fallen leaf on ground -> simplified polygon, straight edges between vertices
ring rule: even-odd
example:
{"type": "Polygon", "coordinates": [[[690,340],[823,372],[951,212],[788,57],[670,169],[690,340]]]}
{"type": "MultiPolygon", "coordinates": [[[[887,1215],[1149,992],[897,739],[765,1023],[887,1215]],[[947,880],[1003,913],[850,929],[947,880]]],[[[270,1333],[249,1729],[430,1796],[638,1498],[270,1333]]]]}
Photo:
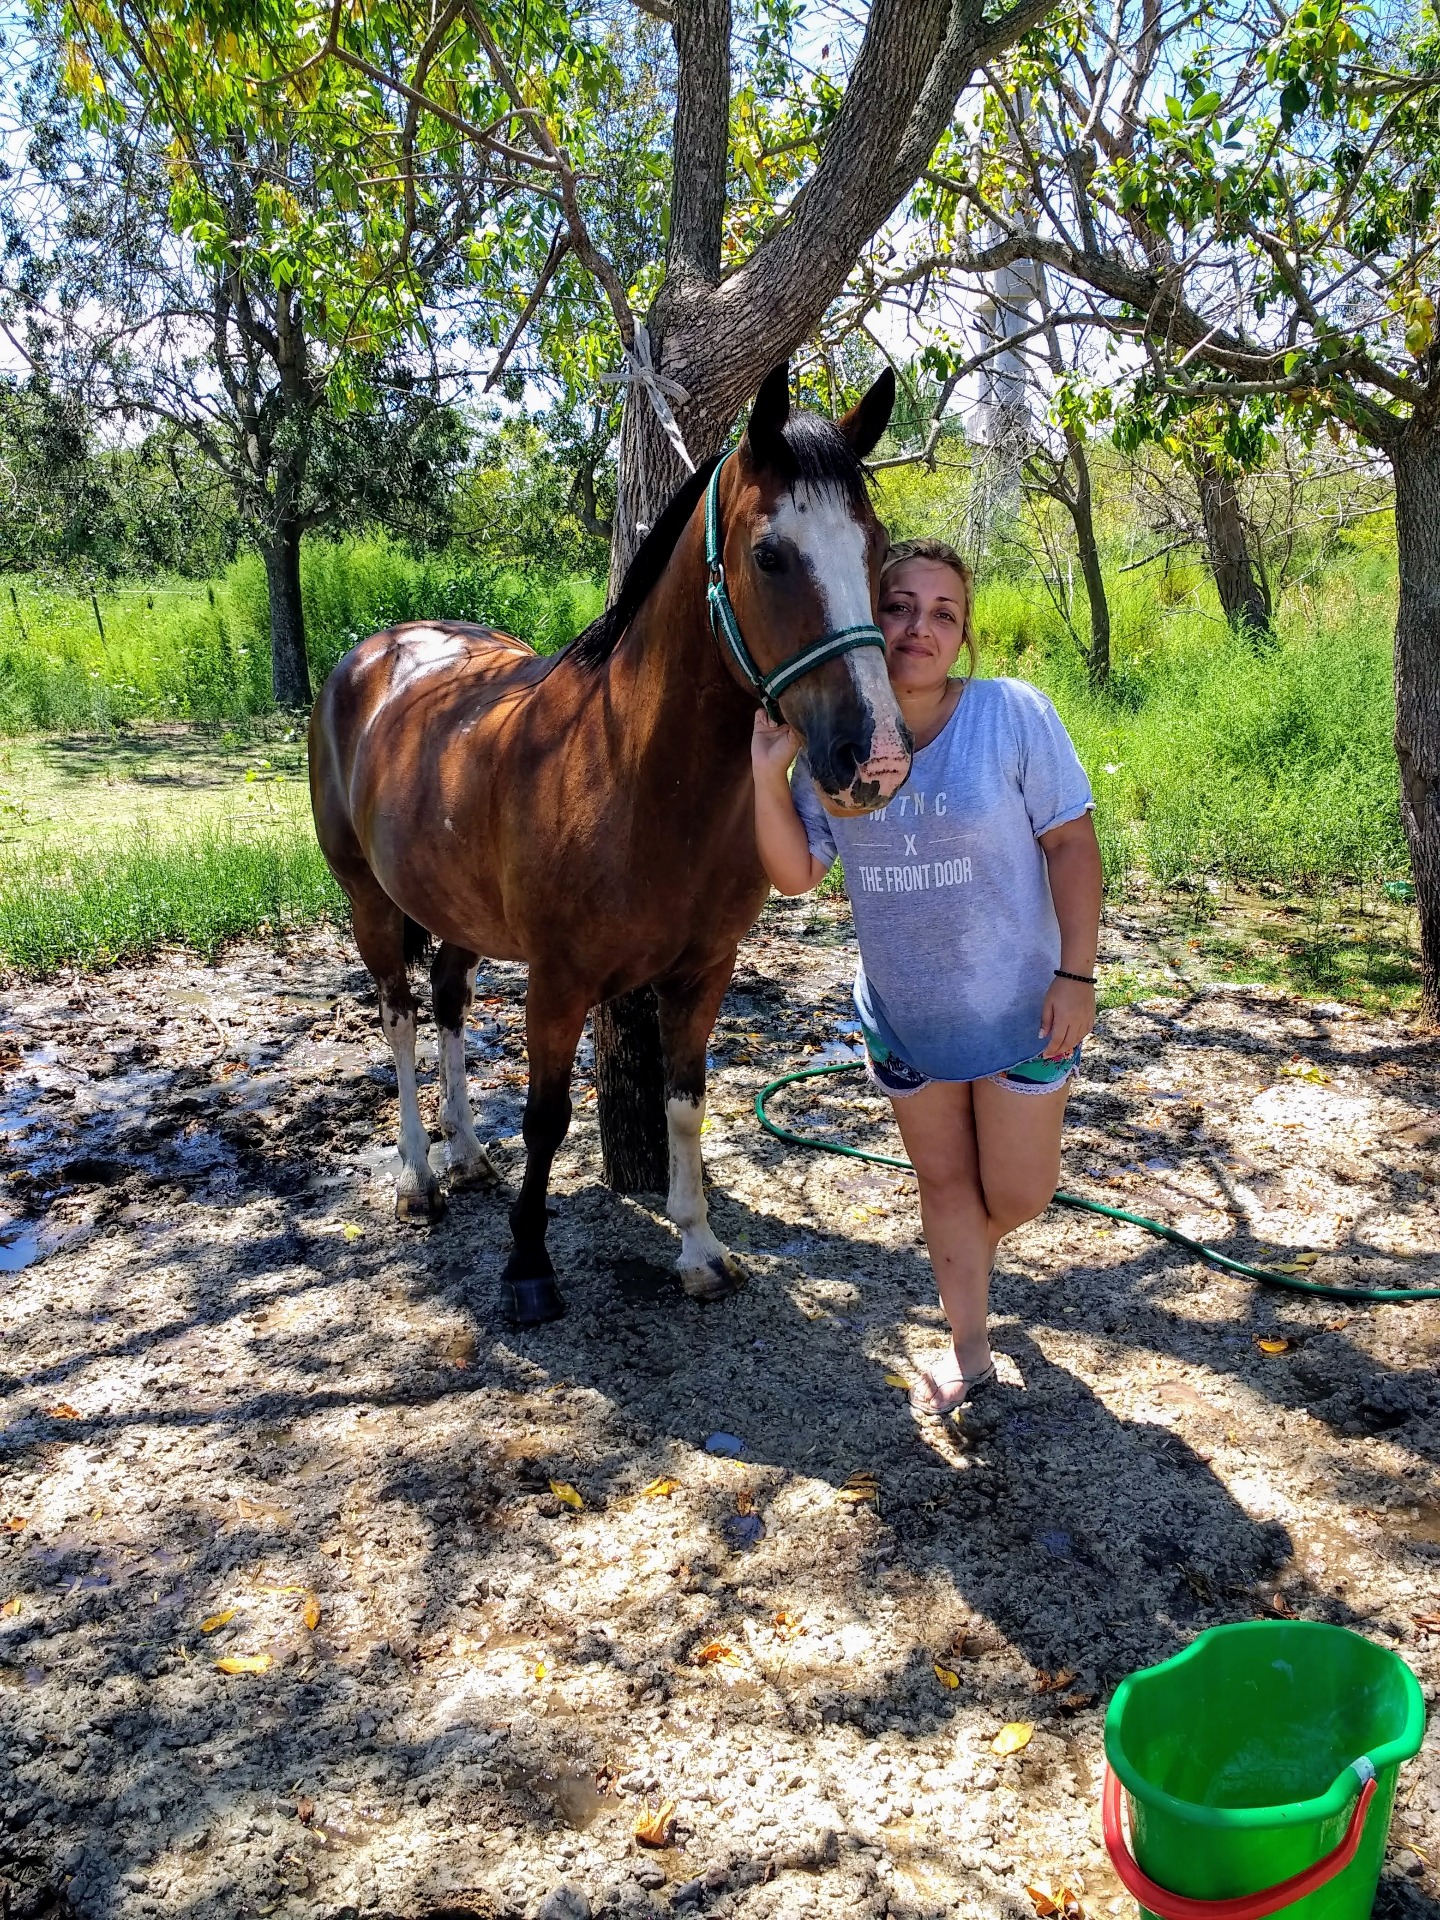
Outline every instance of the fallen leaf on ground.
{"type": "Polygon", "coordinates": [[[544,1662],[537,1662],[533,1670],[533,1676],[536,1681],[542,1681],[547,1677],[548,1669],[544,1662]]]}
{"type": "Polygon", "coordinates": [[[552,1480],[548,1484],[555,1497],[568,1507],[578,1512],[584,1510],[584,1501],[575,1488],[568,1483],[552,1480]]]}
{"type": "Polygon", "coordinates": [[[718,1664],[741,1664],[738,1655],[726,1644],[714,1641],[697,1650],[694,1656],[696,1662],[701,1665],[718,1664]]]}
{"type": "Polygon", "coordinates": [[[952,1669],[936,1661],[931,1663],[933,1672],[942,1685],[948,1689],[957,1689],[960,1683],[959,1675],[952,1669]]]}
{"type": "Polygon", "coordinates": [[[1067,1885],[1052,1889],[1048,1883],[1042,1882],[1035,1885],[1026,1885],[1025,1890],[1032,1903],[1039,1920],[1083,1920],[1084,1911],[1077,1893],[1067,1885]]]}
{"type": "Polygon", "coordinates": [[[1264,1610],[1272,1617],[1283,1619],[1294,1619],[1298,1617],[1295,1611],[1281,1594],[1277,1592],[1272,1595],[1268,1608],[1264,1610]]]}
{"type": "Polygon", "coordinates": [[[1289,1351],[1292,1343],[1288,1338],[1278,1337],[1264,1337],[1257,1339],[1257,1344],[1261,1352],[1271,1355],[1279,1354],[1289,1351]]]}
{"type": "Polygon", "coordinates": [[[668,1498],[681,1484],[675,1479],[662,1476],[648,1483],[640,1492],[641,1498],[668,1498]]]}
{"type": "Polygon", "coordinates": [[[365,1228],[357,1223],[351,1222],[345,1222],[342,1228],[343,1238],[347,1241],[357,1241],[364,1237],[365,1228]]]}
{"type": "Polygon", "coordinates": [[[735,1510],[738,1515],[747,1515],[754,1512],[754,1491],[748,1487],[743,1487],[735,1494],[735,1510]]]}
{"type": "Polygon", "coordinates": [[[311,1591],[306,1597],[303,1609],[302,1618],[307,1629],[314,1631],[320,1623],[321,1617],[321,1608],[317,1596],[311,1591]]]}
{"type": "Polygon", "coordinates": [[[847,1477],[838,1494],[839,1500],[852,1504],[870,1503],[878,1507],[880,1487],[878,1477],[873,1471],[858,1470],[847,1477]]]}
{"type": "Polygon", "coordinates": [[[899,1390],[908,1391],[911,1384],[907,1378],[895,1372],[886,1372],[883,1377],[884,1385],[899,1390]]]}
{"type": "Polygon", "coordinates": [[[990,1744],[990,1750],[1000,1756],[1007,1756],[1022,1750],[1030,1741],[1034,1731],[1033,1723],[1016,1722],[1004,1725],[990,1744]]]}
{"type": "MultiPolygon", "coordinates": [[[[1411,1616],[1417,1628],[1422,1632],[1429,1634],[1440,1634],[1440,1615],[1416,1614],[1411,1616]]],[[[18,1601],[8,1603],[18,1611],[18,1601]]]]}
{"type": "Polygon", "coordinates": [[[21,1599],[19,1595],[14,1595],[0,1607],[0,1616],[15,1617],[21,1613],[21,1599]]]}
{"type": "Polygon", "coordinates": [[[208,1617],[200,1623],[200,1630],[202,1634],[208,1635],[216,1631],[235,1617],[238,1608],[232,1607],[219,1613],[208,1617]]]}
{"type": "Polygon", "coordinates": [[[302,1824],[308,1826],[313,1821],[316,1810],[316,1804],[312,1797],[300,1796],[297,1802],[296,1808],[297,1816],[302,1824]]]}
{"type": "Polygon", "coordinates": [[[653,1813],[647,1803],[643,1811],[637,1816],[632,1830],[636,1839],[641,1845],[654,1848],[663,1848],[667,1846],[673,1833],[676,1803],[673,1799],[667,1799],[653,1813]]]}
{"type": "Polygon", "coordinates": [[[233,1655],[220,1658],[215,1663],[217,1669],[225,1674],[258,1673],[266,1671],[273,1663],[272,1656],[267,1653],[257,1655],[233,1655]]]}
{"type": "Polygon", "coordinates": [[[1097,1697],[1095,1693],[1077,1690],[1062,1696],[1057,1703],[1061,1713],[1072,1713],[1081,1711],[1093,1705],[1097,1697]]]}
{"type": "Polygon", "coordinates": [[[14,1516],[6,1519],[0,1526],[0,1530],[12,1533],[17,1533],[23,1530],[28,1523],[25,1517],[14,1516]]]}
{"type": "Polygon", "coordinates": [[[783,1639],[790,1639],[806,1631],[798,1617],[782,1609],[772,1616],[772,1626],[783,1639]]]}
{"type": "Polygon", "coordinates": [[[68,1402],[60,1402],[43,1410],[46,1416],[51,1418],[67,1420],[77,1420],[83,1417],[80,1411],[68,1402]]]}
{"type": "Polygon", "coordinates": [[[1278,1069],[1282,1075],[1307,1081],[1316,1084],[1328,1084],[1332,1078],[1324,1070],[1295,1056],[1278,1069]]]}
{"type": "Polygon", "coordinates": [[[1037,1669],[1036,1679],[1032,1683],[1032,1691],[1039,1694],[1061,1691],[1070,1686],[1076,1678],[1074,1670],[1057,1670],[1053,1675],[1042,1669],[1037,1669]]]}

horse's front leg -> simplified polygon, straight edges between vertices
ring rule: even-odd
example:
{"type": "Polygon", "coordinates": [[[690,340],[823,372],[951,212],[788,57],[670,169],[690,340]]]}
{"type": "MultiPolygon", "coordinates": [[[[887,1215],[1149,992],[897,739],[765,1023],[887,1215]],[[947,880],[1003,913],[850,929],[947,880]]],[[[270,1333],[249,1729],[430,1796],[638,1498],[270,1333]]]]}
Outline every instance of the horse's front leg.
{"type": "Polygon", "coordinates": [[[706,1054],[709,1036],[734,968],[733,951],[719,966],[687,980],[656,983],[665,1066],[666,1113],[669,1141],[669,1189],[666,1212],[681,1232],[679,1275],[686,1295],[705,1302],[722,1299],[746,1285],[745,1270],[719,1242],[709,1225],[704,1186],[701,1134],[706,1108],[706,1054]]]}
{"type": "Polygon", "coordinates": [[[514,1246],[502,1275],[502,1312],[511,1326],[530,1327],[559,1318],[566,1311],[546,1245],[546,1199],[552,1162],[568,1130],[572,1111],[570,1084],[574,1056],[587,1011],[583,995],[557,991],[537,977],[532,965],[525,1012],[530,1084],[521,1128],[527,1153],[524,1178],[509,1215],[514,1246]]]}

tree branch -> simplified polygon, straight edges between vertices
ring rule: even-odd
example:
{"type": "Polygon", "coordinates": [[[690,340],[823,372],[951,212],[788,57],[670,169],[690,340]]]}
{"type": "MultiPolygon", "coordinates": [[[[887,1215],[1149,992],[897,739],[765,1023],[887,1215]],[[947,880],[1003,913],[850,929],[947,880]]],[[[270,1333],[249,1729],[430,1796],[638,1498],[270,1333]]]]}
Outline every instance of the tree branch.
{"type": "Polygon", "coordinates": [[[482,390],[487,393],[493,390],[501,377],[509,357],[523,335],[541,300],[551,279],[561,263],[570,245],[568,234],[563,225],[557,228],[548,254],[534,288],[485,381],[482,390]]]}

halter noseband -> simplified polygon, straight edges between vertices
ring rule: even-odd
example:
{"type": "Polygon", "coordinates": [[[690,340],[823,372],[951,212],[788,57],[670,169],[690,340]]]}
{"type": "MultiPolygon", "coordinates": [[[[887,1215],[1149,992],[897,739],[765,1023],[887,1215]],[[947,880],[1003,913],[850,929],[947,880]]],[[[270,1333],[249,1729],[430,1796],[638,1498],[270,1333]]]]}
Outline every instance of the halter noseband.
{"type": "Polygon", "coordinates": [[[862,646],[877,646],[884,650],[885,639],[878,627],[867,622],[830,631],[800,653],[781,663],[768,674],[762,674],[744,642],[725,584],[719,505],[719,478],[726,461],[721,461],[710,478],[705,497],[706,562],[709,574],[707,594],[709,617],[713,634],[727,646],[745,682],[758,694],[769,718],[775,723],[784,723],[777,699],[794,683],[829,660],[862,646]]]}

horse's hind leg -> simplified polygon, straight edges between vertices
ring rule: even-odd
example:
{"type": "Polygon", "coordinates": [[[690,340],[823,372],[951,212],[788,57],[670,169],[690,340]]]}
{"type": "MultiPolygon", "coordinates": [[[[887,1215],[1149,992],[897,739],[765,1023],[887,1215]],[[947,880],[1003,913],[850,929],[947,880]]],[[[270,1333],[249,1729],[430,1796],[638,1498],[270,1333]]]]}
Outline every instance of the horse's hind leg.
{"type": "Polygon", "coordinates": [[[368,874],[365,883],[346,885],[351,897],[353,928],[360,956],[376,981],[380,999],[381,1025],[395,1061],[400,1113],[399,1150],[403,1166],[397,1182],[396,1218],[415,1224],[433,1224],[444,1213],[439,1184],[429,1164],[429,1136],[419,1114],[415,1061],[416,1005],[407,974],[404,915],[368,874]]]}
{"type": "Polygon", "coordinates": [[[664,1061],[670,1173],[667,1213],[681,1231],[680,1278],[686,1296],[699,1301],[719,1300],[745,1286],[744,1270],[710,1229],[704,1191],[701,1140],[706,1101],[706,1052],[708,1039],[734,967],[733,951],[721,964],[690,978],[656,983],[664,1061]]]}
{"type": "Polygon", "coordinates": [[[440,1075],[443,1092],[442,1127],[448,1142],[452,1177],[459,1186],[492,1186],[500,1179],[476,1133],[469,1100],[465,1059],[465,1020],[471,1004],[478,956],[446,941],[440,945],[431,968],[434,1013],[437,1027],[440,1075]]]}

